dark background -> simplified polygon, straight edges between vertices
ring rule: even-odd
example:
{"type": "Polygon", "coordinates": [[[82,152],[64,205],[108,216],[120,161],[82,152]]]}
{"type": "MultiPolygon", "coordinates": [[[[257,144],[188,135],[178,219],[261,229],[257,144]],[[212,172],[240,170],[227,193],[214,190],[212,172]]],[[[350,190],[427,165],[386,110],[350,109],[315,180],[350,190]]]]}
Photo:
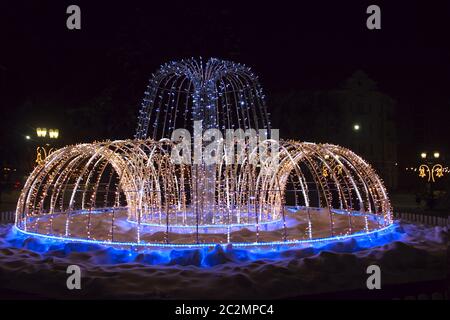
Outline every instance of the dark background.
{"type": "Polygon", "coordinates": [[[0,6],[0,104],[1,108],[0,153],[2,164],[27,173],[31,157],[31,142],[23,138],[27,135],[34,137],[36,126],[60,128],[60,136],[56,145],[105,139],[132,138],[137,123],[136,116],[149,77],[162,63],[187,57],[216,57],[245,63],[257,73],[268,97],[268,104],[275,128],[280,128],[282,136],[300,140],[341,143],[333,131],[324,131],[310,121],[320,121],[326,114],[335,112],[333,101],[323,102],[319,111],[315,104],[299,103],[299,96],[310,96],[317,92],[328,92],[339,89],[356,70],[361,70],[377,84],[377,90],[394,100],[392,118],[396,132],[391,138],[396,147],[396,155],[391,162],[402,168],[417,164],[420,151],[440,150],[442,162],[449,158],[450,72],[449,2],[436,3],[407,1],[388,3],[376,1],[355,3],[344,1],[317,1],[263,4],[259,1],[239,2],[201,2],[174,1],[170,2],[54,1],[3,2],[0,6]],[[366,7],[371,4],[380,5],[382,29],[371,31],[366,28],[366,7]],[[81,7],[81,30],[67,30],[66,25],[66,7],[74,3],[81,7]]]}

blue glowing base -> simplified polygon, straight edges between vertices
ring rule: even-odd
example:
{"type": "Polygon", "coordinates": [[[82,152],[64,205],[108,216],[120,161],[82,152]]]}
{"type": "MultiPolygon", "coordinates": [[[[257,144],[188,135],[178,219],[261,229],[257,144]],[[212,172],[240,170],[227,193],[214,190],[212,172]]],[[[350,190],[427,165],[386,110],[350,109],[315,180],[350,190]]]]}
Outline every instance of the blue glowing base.
{"type": "MultiPolygon", "coordinates": [[[[13,232],[18,235],[18,238],[29,237],[34,237],[44,242],[49,241],[50,244],[54,244],[59,242],[64,243],[81,243],[103,245],[129,248],[133,250],[138,250],[141,248],[155,248],[159,247],[172,248],[186,248],[209,247],[214,247],[218,244],[212,243],[190,244],[183,244],[143,243],[138,244],[127,242],[117,242],[83,239],[62,237],[40,234],[21,230],[14,226],[13,228],[13,232]]],[[[331,242],[340,241],[344,241],[350,239],[366,239],[373,240],[390,233],[395,229],[395,223],[386,227],[380,229],[367,232],[362,232],[349,235],[345,235],[323,238],[303,240],[296,240],[276,241],[260,243],[256,242],[252,243],[232,243],[232,247],[267,247],[274,246],[278,247],[293,246],[306,246],[318,244],[323,245],[331,242]]]]}
{"type": "Polygon", "coordinates": [[[69,255],[73,252],[91,252],[94,257],[98,256],[97,252],[101,252],[101,259],[97,260],[98,264],[112,264],[134,262],[138,262],[146,264],[166,264],[193,265],[207,267],[228,262],[239,262],[263,259],[272,259],[276,260],[283,257],[290,252],[299,250],[310,255],[326,250],[340,252],[355,252],[382,245],[401,238],[402,233],[395,223],[385,228],[367,233],[319,239],[315,239],[311,241],[292,241],[287,243],[279,241],[263,245],[257,244],[239,243],[228,245],[201,244],[192,246],[188,245],[174,245],[161,246],[147,245],[139,246],[123,243],[121,248],[116,244],[112,248],[108,242],[86,240],[82,241],[23,232],[15,227],[11,228],[5,238],[8,244],[13,247],[24,248],[51,256],[55,255],[59,257],[69,255]]]}
{"type": "Polygon", "coordinates": [[[70,265],[79,265],[83,272],[81,298],[124,299],[242,299],[276,299],[297,298],[301,295],[350,290],[357,288],[366,289],[366,267],[373,264],[379,265],[386,276],[383,284],[441,279],[445,279],[448,235],[447,228],[396,223],[388,228],[374,233],[337,240],[326,240],[300,244],[264,246],[241,248],[230,245],[217,245],[212,248],[172,248],[128,247],[120,248],[91,243],[64,241],[28,235],[17,231],[12,225],[0,226],[0,283],[8,289],[18,292],[28,292],[51,299],[74,298],[75,290],[67,290],[65,285],[67,277],[66,269],[70,265]]]}
{"type": "Polygon", "coordinates": [[[145,248],[190,248],[213,247],[218,244],[225,246],[231,244],[235,247],[263,247],[293,245],[309,245],[313,243],[322,243],[330,241],[340,241],[352,238],[375,236],[389,230],[389,225],[378,215],[338,210],[329,211],[319,208],[288,207],[286,211],[284,221],[277,220],[262,224],[258,226],[245,224],[225,226],[220,225],[211,227],[207,226],[173,226],[138,224],[129,221],[126,209],[116,211],[114,220],[110,210],[100,210],[89,212],[89,216],[84,212],[74,212],[69,215],[59,214],[27,219],[27,224],[14,227],[16,232],[29,236],[63,242],[82,242],[86,243],[120,247],[145,248]],[[332,229],[330,222],[332,217],[332,229]]]}

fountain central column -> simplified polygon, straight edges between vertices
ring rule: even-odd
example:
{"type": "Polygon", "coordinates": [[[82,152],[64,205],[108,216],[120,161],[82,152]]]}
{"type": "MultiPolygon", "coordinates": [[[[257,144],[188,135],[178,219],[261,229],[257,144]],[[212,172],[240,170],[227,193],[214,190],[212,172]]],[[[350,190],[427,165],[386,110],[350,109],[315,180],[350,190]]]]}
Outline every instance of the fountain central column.
{"type": "MultiPolygon", "coordinates": [[[[216,203],[216,164],[206,164],[203,156],[205,147],[209,143],[201,139],[202,143],[200,147],[202,156],[199,163],[192,165],[193,189],[193,205],[198,224],[212,224],[216,223],[215,219],[216,203]]],[[[194,140],[201,138],[197,135],[203,136],[204,131],[210,129],[219,129],[218,125],[217,104],[217,94],[213,80],[210,80],[199,84],[199,88],[195,91],[193,109],[193,120],[198,123],[201,121],[202,125],[199,133],[194,130],[194,140]]]]}

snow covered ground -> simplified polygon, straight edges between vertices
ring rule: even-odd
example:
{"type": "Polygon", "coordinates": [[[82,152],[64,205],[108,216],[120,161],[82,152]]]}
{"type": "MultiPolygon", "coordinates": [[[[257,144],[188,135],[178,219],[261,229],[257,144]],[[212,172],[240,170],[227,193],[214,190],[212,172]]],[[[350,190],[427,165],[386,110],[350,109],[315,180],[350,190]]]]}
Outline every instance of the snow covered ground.
{"type": "Polygon", "coordinates": [[[344,241],[325,244],[317,244],[312,247],[299,247],[245,250],[227,247],[181,250],[157,250],[142,252],[116,249],[95,245],[67,243],[51,243],[35,238],[18,235],[10,225],[0,227],[0,290],[7,290],[51,298],[127,298],[152,299],[156,298],[173,299],[275,299],[361,288],[365,288],[367,276],[366,269],[368,265],[377,264],[381,267],[383,285],[445,279],[448,267],[448,232],[447,228],[408,224],[399,222],[393,232],[375,239],[349,239],[344,241]],[[82,289],[69,291],[66,286],[67,267],[72,264],[78,264],[82,270],[82,289]]]}

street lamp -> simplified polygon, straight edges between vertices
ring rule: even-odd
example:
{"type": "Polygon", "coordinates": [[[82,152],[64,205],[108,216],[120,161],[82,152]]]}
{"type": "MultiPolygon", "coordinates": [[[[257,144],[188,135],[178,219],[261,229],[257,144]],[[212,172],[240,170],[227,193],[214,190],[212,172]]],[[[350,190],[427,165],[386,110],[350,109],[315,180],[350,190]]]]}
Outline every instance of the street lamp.
{"type": "Polygon", "coordinates": [[[353,127],[354,132],[355,131],[359,131],[360,129],[360,125],[358,124],[354,124],[353,127]]]}
{"type": "Polygon", "coordinates": [[[59,130],[57,129],[49,129],[49,137],[52,139],[57,139],[59,136],[59,130]]]}
{"type": "Polygon", "coordinates": [[[36,127],[36,133],[39,138],[43,138],[47,137],[47,132],[50,139],[57,139],[59,136],[59,129],[50,129],[38,127],[37,129],[36,127]]]}
{"type": "MultiPolygon", "coordinates": [[[[433,209],[434,205],[434,199],[435,201],[433,185],[436,181],[437,178],[442,178],[445,172],[442,164],[436,163],[438,158],[440,157],[440,153],[437,151],[433,151],[433,157],[430,156],[429,158],[433,158],[436,160],[429,159],[419,166],[418,170],[420,178],[427,178],[427,190],[428,195],[427,202],[430,209],[433,209]]],[[[427,157],[427,153],[423,151],[420,155],[424,161],[427,157]]]]}
{"type": "Polygon", "coordinates": [[[58,139],[59,135],[59,129],[48,129],[43,127],[40,127],[36,128],[36,134],[38,138],[43,139],[38,141],[39,144],[46,144],[43,146],[38,146],[36,150],[36,158],[35,162],[39,165],[42,165],[47,157],[54,149],[50,147],[50,142],[46,139],[58,139]]]}
{"type": "Polygon", "coordinates": [[[26,135],[25,138],[26,140],[30,140],[32,138],[28,135],[26,135]]]}
{"type": "Polygon", "coordinates": [[[45,128],[37,128],[36,131],[37,136],[41,138],[46,137],[47,133],[47,129],[45,128]]]}

